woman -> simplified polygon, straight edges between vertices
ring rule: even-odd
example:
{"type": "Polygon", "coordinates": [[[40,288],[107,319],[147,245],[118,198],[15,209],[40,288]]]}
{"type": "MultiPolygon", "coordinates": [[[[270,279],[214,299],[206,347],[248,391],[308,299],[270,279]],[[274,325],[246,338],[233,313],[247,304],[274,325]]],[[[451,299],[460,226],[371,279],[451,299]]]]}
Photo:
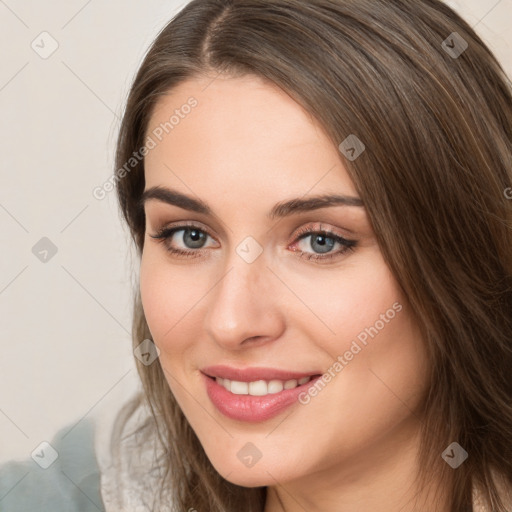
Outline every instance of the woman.
{"type": "Polygon", "coordinates": [[[177,510],[260,511],[434,510],[438,511],[509,510],[512,475],[512,339],[512,203],[505,194],[512,181],[512,100],[509,84],[496,59],[470,27],[440,1],[262,0],[196,0],[187,5],[158,36],[139,70],[129,96],[118,145],[116,181],[120,205],[140,255],[140,292],[135,305],[134,342],[154,363],[138,363],[152,415],[144,427],[151,438],[157,428],[162,440],[161,508],[173,503],[177,510]]]}
{"type": "Polygon", "coordinates": [[[117,180],[121,208],[141,256],[140,301],[135,305],[134,343],[152,339],[159,363],[139,366],[146,393],[162,436],[168,473],[162,478],[179,510],[368,510],[471,510],[472,502],[505,511],[499,491],[511,483],[511,273],[511,204],[504,192],[511,181],[512,102],[507,80],[493,56],[467,24],[440,2],[260,1],[193,1],[158,35],[133,84],[119,139],[117,161],[119,170],[138,149],[145,158],[117,180]]]}
{"type": "Polygon", "coordinates": [[[512,98],[509,83],[494,56],[469,26],[447,6],[436,0],[236,0],[193,0],[163,29],[147,54],[130,92],[118,142],[116,183],[121,209],[141,259],[133,326],[134,351],[146,395],[125,406],[112,435],[115,447],[113,465],[102,468],[102,495],[107,510],[240,511],[491,511],[505,512],[512,505],[512,380],[512,202],[508,193],[512,182],[512,98]]]}

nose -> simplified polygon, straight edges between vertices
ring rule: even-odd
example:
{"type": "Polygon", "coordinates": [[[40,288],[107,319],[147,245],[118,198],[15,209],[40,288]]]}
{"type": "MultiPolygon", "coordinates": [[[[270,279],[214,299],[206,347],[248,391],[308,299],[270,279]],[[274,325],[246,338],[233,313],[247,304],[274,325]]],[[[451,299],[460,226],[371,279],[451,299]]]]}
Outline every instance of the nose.
{"type": "Polygon", "coordinates": [[[225,272],[209,294],[210,305],[204,318],[204,326],[210,338],[223,348],[232,351],[240,350],[268,343],[280,337],[285,327],[284,314],[279,297],[283,295],[282,284],[266,266],[266,261],[262,255],[252,263],[247,263],[234,252],[225,268],[225,272]]]}

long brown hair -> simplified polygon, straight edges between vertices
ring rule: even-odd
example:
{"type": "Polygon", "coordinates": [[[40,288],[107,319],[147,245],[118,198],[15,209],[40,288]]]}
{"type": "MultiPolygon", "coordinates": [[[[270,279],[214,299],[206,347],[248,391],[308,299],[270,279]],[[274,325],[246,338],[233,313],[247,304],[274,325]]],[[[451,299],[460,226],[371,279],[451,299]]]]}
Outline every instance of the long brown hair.
{"type": "MultiPolygon", "coordinates": [[[[507,198],[512,184],[512,98],[510,82],[490,50],[466,22],[439,0],[193,0],[162,30],[147,53],[131,88],[119,136],[116,160],[116,181],[119,204],[140,256],[144,247],[145,215],[137,204],[145,186],[143,158],[126,171],[126,163],[145,143],[149,118],[160,96],[184,81],[205,74],[213,78],[221,72],[233,77],[251,73],[278,85],[321,123],[336,147],[353,133],[365,144],[365,151],[354,161],[340,156],[365,206],[384,258],[407,297],[423,333],[430,360],[429,390],[424,399],[419,477],[426,486],[435,471],[449,487],[452,512],[471,511],[472,485],[480,485],[494,511],[505,512],[495,480],[497,474],[512,487],[512,200],[507,198]],[[440,456],[454,440],[470,455],[462,465],[453,470],[440,456]]],[[[176,510],[263,511],[267,488],[242,488],[223,479],[214,469],[173,396],[159,364],[146,366],[137,362],[147,401],[154,414],[153,422],[164,446],[167,472],[161,484],[171,490],[176,510]]],[[[137,291],[134,310],[133,335],[134,347],[150,335],[137,291]]]]}

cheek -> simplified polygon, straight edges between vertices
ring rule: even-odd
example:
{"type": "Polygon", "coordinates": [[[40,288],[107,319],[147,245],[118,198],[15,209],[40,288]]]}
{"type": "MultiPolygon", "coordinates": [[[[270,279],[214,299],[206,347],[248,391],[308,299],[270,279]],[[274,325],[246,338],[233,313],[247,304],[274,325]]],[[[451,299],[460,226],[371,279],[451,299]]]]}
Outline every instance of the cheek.
{"type": "Polygon", "coordinates": [[[198,339],[198,331],[201,327],[199,319],[204,318],[207,301],[205,296],[212,286],[206,274],[201,276],[199,272],[190,269],[190,264],[186,262],[183,266],[170,264],[164,252],[151,247],[143,252],[140,268],[140,293],[145,317],[154,342],[160,350],[162,363],[174,373],[180,370],[180,365],[190,359],[188,351],[193,349],[193,340],[198,339]]]}
{"type": "MultiPolygon", "coordinates": [[[[349,388],[367,389],[369,402],[366,406],[373,407],[385,398],[381,393],[389,394],[385,385],[380,382],[380,377],[405,398],[422,391],[427,379],[428,361],[420,330],[414,321],[408,302],[397,282],[377,250],[351,267],[347,265],[344,272],[336,277],[328,276],[314,282],[315,286],[305,277],[298,281],[297,290],[306,298],[311,310],[317,313],[317,319],[302,320],[298,309],[293,316],[314,341],[331,359],[330,367],[333,375],[343,374],[344,378],[337,378],[338,385],[350,384],[349,388]],[[341,364],[333,366],[336,361],[341,364]]],[[[348,390],[339,396],[347,396],[348,390]]],[[[352,409],[358,404],[351,404],[352,409]]]]}
{"type": "Polygon", "coordinates": [[[163,331],[165,324],[169,325],[169,318],[165,318],[165,312],[171,308],[165,306],[169,298],[166,293],[165,276],[160,270],[160,265],[154,261],[145,249],[141,258],[140,272],[140,292],[144,314],[154,341],[158,341],[163,331]]]}
{"type": "Polygon", "coordinates": [[[140,268],[140,289],[142,304],[146,320],[154,341],[162,351],[165,340],[172,338],[179,326],[179,319],[185,315],[188,302],[186,295],[189,288],[191,287],[180,281],[180,273],[172,270],[171,266],[152,248],[143,251],[140,268]]]}
{"type": "Polygon", "coordinates": [[[316,338],[320,344],[328,343],[331,347],[330,353],[338,354],[347,349],[350,342],[360,334],[364,339],[364,332],[378,321],[378,328],[382,325],[381,315],[394,318],[397,314],[392,305],[403,302],[402,294],[393,276],[377,249],[369,251],[353,265],[348,264],[340,271],[317,273],[314,280],[307,274],[293,276],[294,291],[303,301],[295,301],[294,314],[296,319],[304,318],[304,302],[314,315],[306,315],[311,326],[319,329],[316,338]]]}

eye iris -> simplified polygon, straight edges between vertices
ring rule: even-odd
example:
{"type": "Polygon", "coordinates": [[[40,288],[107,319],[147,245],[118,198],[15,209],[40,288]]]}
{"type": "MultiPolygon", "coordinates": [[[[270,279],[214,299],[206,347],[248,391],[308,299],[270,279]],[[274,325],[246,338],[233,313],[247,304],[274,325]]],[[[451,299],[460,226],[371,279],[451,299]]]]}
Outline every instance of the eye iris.
{"type": "Polygon", "coordinates": [[[316,249],[314,246],[315,242],[319,241],[318,242],[320,248],[318,252],[324,253],[329,251],[333,247],[335,242],[333,238],[331,237],[327,237],[323,235],[317,235],[313,237],[312,238],[311,246],[315,251],[316,249]]]}
{"type": "Polygon", "coordinates": [[[193,248],[200,248],[204,242],[206,237],[206,234],[196,229],[188,229],[184,231],[183,238],[184,244],[193,248]]]}

